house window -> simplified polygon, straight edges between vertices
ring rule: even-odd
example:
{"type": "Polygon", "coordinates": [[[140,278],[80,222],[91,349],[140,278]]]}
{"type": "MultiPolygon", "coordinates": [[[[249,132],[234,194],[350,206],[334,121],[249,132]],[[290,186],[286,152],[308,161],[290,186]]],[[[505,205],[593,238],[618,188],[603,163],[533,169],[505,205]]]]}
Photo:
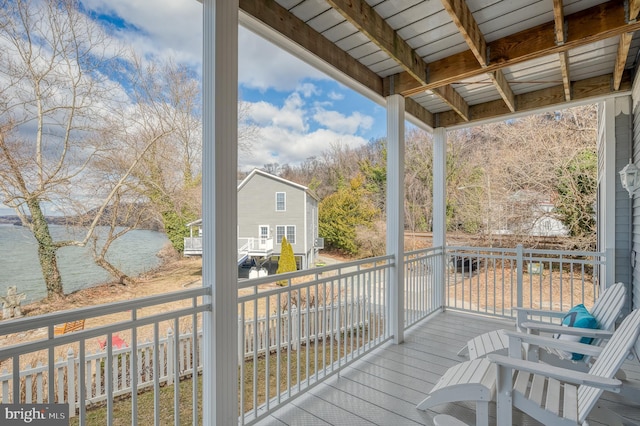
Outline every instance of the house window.
{"type": "Polygon", "coordinates": [[[285,235],[285,226],[279,225],[277,226],[276,227],[276,243],[279,244],[282,242],[282,239],[285,235]]]}
{"type": "Polygon", "coordinates": [[[290,244],[295,244],[296,240],[296,227],[293,225],[277,225],[276,228],[276,243],[280,244],[284,236],[287,240],[290,244]]]}
{"type": "Polygon", "coordinates": [[[284,192],[276,192],[276,211],[285,211],[286,209],[286,193],[284,192]]]}
{"type": "Polygon", "coordinates": [[[290,225],[286,227],[286,235],[287,241],[291,244],[295,244],[296,238],[296,230],[295,226],[292,226],[290,225]]]}

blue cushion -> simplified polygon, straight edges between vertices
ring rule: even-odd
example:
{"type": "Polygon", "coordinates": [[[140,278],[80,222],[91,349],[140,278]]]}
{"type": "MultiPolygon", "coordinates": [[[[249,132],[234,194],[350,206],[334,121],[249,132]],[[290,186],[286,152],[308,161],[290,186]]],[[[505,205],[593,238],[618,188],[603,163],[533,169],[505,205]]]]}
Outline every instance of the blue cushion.
{"type": "MultiPolygon", "coordinates": [[[[598,325],[597,321],[588,311],[582,303],[572,308],[562,320],[562,326],[592,329],[597,329],[598,325]]],[[[560,335],[554,337],[561,339],[572,341],[578,341],[585,344],[591,344],[594,338],[565,335],[560,335]]],[[[571,355],[571,360],[581,360],[585,355],[575,353],[571,354],[567,354],[567,358],[571,355]]]]}

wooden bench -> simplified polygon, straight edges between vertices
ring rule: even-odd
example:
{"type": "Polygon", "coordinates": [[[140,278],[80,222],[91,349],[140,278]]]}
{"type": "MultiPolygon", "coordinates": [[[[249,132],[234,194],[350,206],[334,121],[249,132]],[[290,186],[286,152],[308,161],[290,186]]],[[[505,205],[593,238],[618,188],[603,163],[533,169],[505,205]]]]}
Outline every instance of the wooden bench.
{"type": "Polygon", "coordinates": [[[54,326],[54,335],[60,335],[76,331],[84,330],[85,318],[81,320],[77,320],[54,326]]]}

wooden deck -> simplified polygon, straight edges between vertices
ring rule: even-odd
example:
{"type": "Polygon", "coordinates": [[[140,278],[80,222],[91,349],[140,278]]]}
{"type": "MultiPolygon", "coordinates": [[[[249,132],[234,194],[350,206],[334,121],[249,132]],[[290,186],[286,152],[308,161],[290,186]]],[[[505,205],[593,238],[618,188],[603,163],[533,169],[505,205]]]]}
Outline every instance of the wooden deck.
{"type": "MultiPolygon", "coordinates": [[[[400,426],[409,425],[432,425],[434,416],[439,413],[449,414],[471,425],[475,424],[475,404],[466,402],[447,404],[435,407],[436,411],[420,411],[415,408],[448,368],[466,359],[458,356],[457,352],[469,338],[490,330],[513,327],[513,322],[454,312],[446,312],[421,323],[406,332],[404,345],[389,344],[353,364],[339,376],[335,376],[287,404],[258,424],[263,425],[384,425],[400,426]]],[[[618,395],[604,394],[598,408],[593,409],[590,424],[601,424],[640,425],[640,392],[634,405],[625,404],[618,395]]],[[[640,366],[637,361],[628,362],[624,369],[629,378],[640,380],[640,366]]],[[[539,425],[537,421],[516,411],[514,415],[514,424],[525,425],[539,425]]],[[[495,403],[490,405],[490,424],[495,424],[495,403]]]]}

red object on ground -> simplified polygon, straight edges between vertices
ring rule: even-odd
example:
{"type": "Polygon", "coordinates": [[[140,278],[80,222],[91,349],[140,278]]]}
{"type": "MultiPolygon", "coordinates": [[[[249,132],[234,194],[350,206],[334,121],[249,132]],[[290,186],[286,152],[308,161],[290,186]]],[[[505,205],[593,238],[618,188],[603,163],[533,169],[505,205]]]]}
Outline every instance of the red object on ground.
{"type": "MultiPolygon", "coordinates": [[[[115,349],[120,349],[125,348],[128,346],[126,342],[116,334],[114,334],[111,339],[112,347],[115,349]]],[[[100,347],[101,349],[105,349],[107,341],[106,340],[99,340],[100,347]]]]}

